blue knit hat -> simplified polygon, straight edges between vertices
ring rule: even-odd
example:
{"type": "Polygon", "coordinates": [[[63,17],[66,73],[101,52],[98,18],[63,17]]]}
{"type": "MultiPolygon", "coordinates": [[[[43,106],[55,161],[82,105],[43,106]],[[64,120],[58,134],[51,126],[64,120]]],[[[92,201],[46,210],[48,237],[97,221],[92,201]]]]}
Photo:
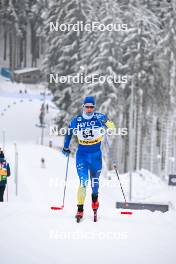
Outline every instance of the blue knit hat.
{"type": "Polygon", "coordinates": [[[93,103],[91,104],[95,105],[95,100],[93,96],[87,96],[89,97],[85,97],[83,104],[89,103],[93,103]]]}

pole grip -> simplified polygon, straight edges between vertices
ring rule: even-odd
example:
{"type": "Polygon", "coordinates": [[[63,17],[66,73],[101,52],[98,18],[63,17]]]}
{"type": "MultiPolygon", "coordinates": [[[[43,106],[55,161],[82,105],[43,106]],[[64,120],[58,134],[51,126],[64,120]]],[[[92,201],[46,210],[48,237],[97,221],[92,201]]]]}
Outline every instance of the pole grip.
{"type": "Polygon", "coordinates": [[[116,171],[118,169],[117,165],[114,161],[113,163],[113,167],[116,171]]]}

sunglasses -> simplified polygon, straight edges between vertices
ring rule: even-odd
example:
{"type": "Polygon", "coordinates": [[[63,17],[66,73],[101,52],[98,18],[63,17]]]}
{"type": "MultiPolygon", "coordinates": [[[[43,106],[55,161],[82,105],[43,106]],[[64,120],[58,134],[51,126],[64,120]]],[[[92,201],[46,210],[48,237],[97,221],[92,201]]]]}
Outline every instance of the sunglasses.
{"type": "Polygon", "coordinates": [[[94,109],[94,106],[84,106],[84,108],[89,109],[94,109]]]}

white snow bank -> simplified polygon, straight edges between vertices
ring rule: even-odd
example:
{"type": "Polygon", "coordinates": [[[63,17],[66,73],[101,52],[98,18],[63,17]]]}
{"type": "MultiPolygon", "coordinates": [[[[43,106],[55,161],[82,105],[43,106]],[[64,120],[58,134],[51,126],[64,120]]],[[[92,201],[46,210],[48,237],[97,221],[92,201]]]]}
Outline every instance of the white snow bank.
{"type": "MultiPolygon", "coordinates": [[[[15,259],[16,263],[20,264],[43,263],[75,263],[80,262],[87,263],[141,263],[145,264],[152,263],[158,263],[163,264],[167,263],[174,264],[176,255],[175,251],[176,233],[176,215],[174,210],[164,214],[159,212],[152,213],[148,211],[134,211],[132,216],[121,215],[119,210],[115,209],[115,201],[123,199],[118,183],[111,185],[107,185],[117,179],[107,180],[107,184],[101,185],[100,192],[100,208],[98,214],[98,223],[93,223],[92,219],[91,198],[90,186],[88,189],[85,210],[85,217],[82,223],[78,224],[75,221],[74,216],[76,209],[76,194],[78,182],[78,178],[76,174],[75,161],[71,157],[69,168],[67,192],[66,193],[65,207],[63,211],[51,211],[50,206],[62,205],[63,183],[65,176],[66,159],[60,152],[48,148],[34,145],[23,144],[18,146],[19,154],[19,195],[16,199],[14,190],[13,175],[9,181],[9,202],[0,205],[0,235],[1,233],[0,248],[4,253],[1,257],[1,264],[9,264],[15,259]],[[40,157],[44,157],[46,161],[46,168],[41,168],[40,157]]],[[[14,158],[13,145],[7,145],[7,154],[8,160],[12,163],[14,158]]],[[[141,186],[141,176],[135,174],[136,190],[141,186]]],[[[124,185],[126,175],[120,175],[124,185]]],[[[143,176],[147,177],[148,173],[143,176]]]]}

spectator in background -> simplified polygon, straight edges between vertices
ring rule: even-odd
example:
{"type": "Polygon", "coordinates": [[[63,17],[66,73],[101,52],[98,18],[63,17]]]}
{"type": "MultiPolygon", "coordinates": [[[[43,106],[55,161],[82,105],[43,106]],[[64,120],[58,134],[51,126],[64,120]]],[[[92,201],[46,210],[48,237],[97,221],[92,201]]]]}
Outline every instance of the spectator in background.
{"type": "Polygon", "coordinates": [[[5,157],[3,152],[0,148],[0,202],[3,202],[4,199],[3,198],[7,182],[7,177],[11,176],[10,175],[10,168],[9,164],[5,159],[5,157]]]}
{"type": "Polygon", "coordinates": [[[48,114],[49,110],[49,106],[47,102],[46,107],[46,111],[48,114]]]}

